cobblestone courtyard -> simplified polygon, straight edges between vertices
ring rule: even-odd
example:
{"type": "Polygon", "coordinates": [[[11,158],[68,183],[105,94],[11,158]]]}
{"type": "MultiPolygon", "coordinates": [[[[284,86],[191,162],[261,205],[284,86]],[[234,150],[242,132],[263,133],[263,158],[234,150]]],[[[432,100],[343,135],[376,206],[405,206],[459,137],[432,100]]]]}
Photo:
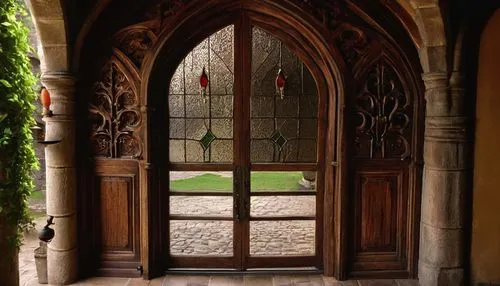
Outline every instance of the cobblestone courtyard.
{"type": "MultiPolygon", "coordinates": [[[[170,196],[170,214],[174,216],[188,216],[226,218],[223,220],[171,220],[170,225],[170,246],[172,255],[180,255],[207,256],[214,255],[233,256],[233,222],[229,219],[233,218],[233,196],[170,196]]],[[[250,254],[256,256],[302,256],[315,254],[315,220],[294,220],[280,221],[250,221],[250,254]]],[[[250,203],[250,217],[289,217],[293,216],[314,217],[316,210],[316,203],[315,196],[252,196],[250,203]]],[[[171,172],[169,177],[172,181],[187,179],[206,174],[206,172],[171,172]]],[[[227,178],[232,176],[232,172],[215,172],[216,175],[227,178]]]]}
{"type": "MultiPolygon", "coordinates": [[[[286,221],[254,221],[250,223],[250,255],[256,255],[277,256],[314,255],[315,225],[315,220],[288,220],[286,221]]],[[[233,221],[205,221],[201,220],[195,221],[175,220],[170,222],[171,244],[171,253],[175,255],[233,255],[233,221]]],[[[294,215],[307,216],[315,216],[315,196],[256,196],[251,199],[251,216],[290,216],[294,215]]],[[[206,197],[173,196],[170,205],[172,214],[221,217],[232,217],[233,201],[232,197],[224,197],[220,196],[206,197]]]]}

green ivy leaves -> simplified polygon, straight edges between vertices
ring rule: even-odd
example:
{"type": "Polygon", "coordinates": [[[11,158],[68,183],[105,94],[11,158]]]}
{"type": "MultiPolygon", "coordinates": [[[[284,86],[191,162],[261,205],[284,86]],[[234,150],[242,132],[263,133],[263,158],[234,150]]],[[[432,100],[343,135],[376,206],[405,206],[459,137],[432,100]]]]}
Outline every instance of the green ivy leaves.
{"type": "Polygon", "coordinates": [[[0,0],[0,7],[0,215],[6,223],[18,227],[17,237],[11,237],[7,240],[18,243],[12,247],[20,246],[20,232],[32,223],[27,210],[27,201],[31,192],[34,188],[32,173],[38,164],[33,147],[33,141],[30,128],[33,124],[32,114],[34,110],[33,104],[35,97],[34,89],[37,80],[32,73],[28,56],[30,49],[28,38],[28,30],[23,23],[20,16],[26,15],[23,7],[21,7],[18,0],[0,0]]]}
{"type": "Polygon", "coordinates": [[[13,86],[8,82],[8,81],[4,79],[0,79],[0,83],[4,85],[4,86],[9,88],[13,86]]]}

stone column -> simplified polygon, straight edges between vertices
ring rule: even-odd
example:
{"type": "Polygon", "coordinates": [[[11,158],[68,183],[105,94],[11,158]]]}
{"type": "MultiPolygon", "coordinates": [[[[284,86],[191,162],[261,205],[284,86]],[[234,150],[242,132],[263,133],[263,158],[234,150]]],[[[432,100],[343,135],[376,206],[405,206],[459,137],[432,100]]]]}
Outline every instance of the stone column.
{"type": "Polygon", "coordinates": [[[461,89],[450,89],[447,73],[427,73],[422,76],[426,87],[426,120],[425,124],[424,165],[421,218],[419,268],[419,277],[421,285],[464,285],[464,196],[467,185],[467,147],[466,120],[463,107],[463,93],[461,89]]]}
{"type": "Polygon", "coordinates": [[[75,79],[68,73],[44,73],[41,80],[50,93],[52,105],[53,117],[43,117],[46,124],[45,141],[60,140],[62,142],[46,146],[45,150],[46,168],[46,188],[47,214],[54,217],[54,224],[55,235],[47,250],[48,274],[48,284],[68,284],[74,282],[77,277],[77,230],[76,207],[76,181],[75,138],[75,79]]]}

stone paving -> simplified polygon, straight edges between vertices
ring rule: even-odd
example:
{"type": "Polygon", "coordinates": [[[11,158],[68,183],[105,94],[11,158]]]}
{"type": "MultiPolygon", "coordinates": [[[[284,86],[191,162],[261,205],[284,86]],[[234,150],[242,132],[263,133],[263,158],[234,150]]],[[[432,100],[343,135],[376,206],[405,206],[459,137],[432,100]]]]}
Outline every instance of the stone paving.
{"type": "Polygon", "coordinates": [[[27,285],[33,285],[29,283],[37,280],[37,276],[35,263],[34,256],[34,251],[39,245],[38,235],[37,230],[41,229],[45,223],[46,217],[38,218],[34,221],[36,225],[34,229],[30,231],[25,231],[23,239],[23,244],[20,249],[19,256],[19,268],[20,286],[27,285]]]}
{"type": "MultiPolygon", "coordinates": [[[[292,220],[290,221],[251,221],[250,226],[250,254],[257,256],[294,256],[315,255],[315,220],[292,220]]],[[[170,222],[171,254],[176,255],[197,255],[201,256],[218,255],[232,256],[233,252],[233,221],[205,221],[201,220],[195,221],[177,220],[170,222]]],[[[252,197],[250,207],[252,216],[315,216],[315,196],[257,196],[252,197]]],[[[185,215],[222,217],[231,218],[233,209],[233,198],[221,196],[204,196],[200,197],[178,196],[172,196],[170,202],[170,210],[172,215],[185,215]]]]}
{"type": "MultiPolygon", "coordinates": [[[[396,280],[390,279],[368,280],[356,280],[338,281],[331,277],[326,277],[319,275],[292,275],[252,275],[230,276],[205,276],[169,275],[151,280],[145,280],[138,278],[97,277],[86,279],[70,285],[89,286],[101,285],[112,286],[419,286],[418,280],[396,280]]],[[[35,280],[31,280],[26,284],[21,286],[40,286],[48,284],[38,284],[35,280]]]]}

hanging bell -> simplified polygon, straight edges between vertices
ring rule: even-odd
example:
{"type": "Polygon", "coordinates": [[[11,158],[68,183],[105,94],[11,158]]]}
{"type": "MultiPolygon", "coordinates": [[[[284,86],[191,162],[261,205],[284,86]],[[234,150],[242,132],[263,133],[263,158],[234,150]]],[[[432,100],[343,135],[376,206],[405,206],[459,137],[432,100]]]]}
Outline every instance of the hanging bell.
{"type": "Polygon", "coordinates": [[[284,97],[284,90],[286,82],[286,78],[282,70],[280,68],[279,70],[275,81],[276,89],[277,93],[280,97],[282,100],[284,97]]]}
{"type": "Polygon", "coordinates": [[[206,90],[208,86],[209,80],[205,70],[205,67],[203,67],[202,73],[200,77],[200,93],[203,100],[204,103],[206,99],[206,90]]]}

